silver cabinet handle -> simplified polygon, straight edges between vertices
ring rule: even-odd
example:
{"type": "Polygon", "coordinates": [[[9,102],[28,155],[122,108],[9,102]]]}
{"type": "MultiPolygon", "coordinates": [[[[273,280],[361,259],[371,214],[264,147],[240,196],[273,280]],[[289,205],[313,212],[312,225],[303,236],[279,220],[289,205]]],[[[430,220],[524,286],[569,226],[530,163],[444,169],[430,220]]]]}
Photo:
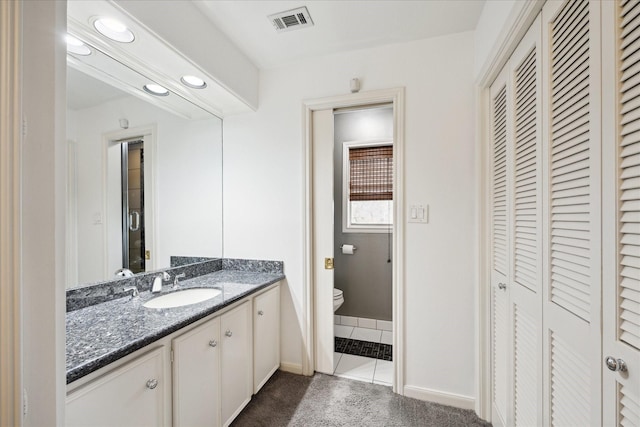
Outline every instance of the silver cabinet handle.
{"type": "Polygon", "coordinates": [[[232,336],[232,332],[229,330],[228,330],[225,332],[225,336],[230,337],[232,336]]]}
{"type": "Polygon", "coordinates": [[[608,369],[615,372],[616,371],[625,372],[627,371],[627,367],[625,362],[621,359],[616,359],[612,356],[608,356],[605,360],[608,369]]]}
{"type": "Polygon", "coordinates": [[[499,283],[498,286],[498,288],[502,290],[506,290],[507,285],[504,283],[499,283]]]}
{"type": "Polygon", "coordinates": [[[218,344],[216,340],[213,340],[209,341],[209,346],[212,347],[216,347],[217,345],[218,344]]]}
{"type": "Polygon", "coordinates": [[[264,311],[263,310],[259,310],[257,314],[261,316],[264,315],[264,311]]]}
{"type": "Polygon", "coordinates": [[[158,384],[158,381],[155,379],[150,379],[146,382],[146,386],[147,388],[152,390],[156,388],[158,384]]]}

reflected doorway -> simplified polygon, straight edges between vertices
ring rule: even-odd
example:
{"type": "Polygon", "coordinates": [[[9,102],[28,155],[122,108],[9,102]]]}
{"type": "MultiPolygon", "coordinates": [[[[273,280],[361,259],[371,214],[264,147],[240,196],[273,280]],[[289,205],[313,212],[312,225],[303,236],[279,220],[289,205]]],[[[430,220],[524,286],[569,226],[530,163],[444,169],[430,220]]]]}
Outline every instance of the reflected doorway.
{"type": "Polygon", "coordinates": [[[144,142],[141,138],[129,141],[122,141],[121,149],[122,217],[122,265],[135,273],[144,272],[146,268],[145,264],[147,256],[147,252],[145,244],[145,214],[144,191],[144,142]]]}

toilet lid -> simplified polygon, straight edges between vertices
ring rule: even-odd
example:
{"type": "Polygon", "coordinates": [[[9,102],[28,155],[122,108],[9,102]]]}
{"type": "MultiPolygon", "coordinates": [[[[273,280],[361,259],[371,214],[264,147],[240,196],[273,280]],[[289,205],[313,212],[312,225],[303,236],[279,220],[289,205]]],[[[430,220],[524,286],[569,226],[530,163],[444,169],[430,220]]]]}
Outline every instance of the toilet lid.
{"type": "Polygon", "coordinates": [[[339,289],[334,288],[333,291],[333,295],[334,299],[338,299],[343,297],[343,291],[339,289]]]}

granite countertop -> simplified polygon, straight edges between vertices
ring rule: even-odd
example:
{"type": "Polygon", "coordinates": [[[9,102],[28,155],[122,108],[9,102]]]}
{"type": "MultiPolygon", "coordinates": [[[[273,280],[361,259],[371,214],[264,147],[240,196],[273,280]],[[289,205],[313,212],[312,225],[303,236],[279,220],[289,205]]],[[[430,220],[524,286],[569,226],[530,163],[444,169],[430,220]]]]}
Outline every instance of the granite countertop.
{"type": "Polygon", "coordinates": [[[163,309],[151,309],[143,307],[144,302],[173,291],[171,285],[164,285],[161,293],[140,292],[139,297],[127,297],[115,299],[68,312],[66,318],[66,375],[68,384],[172,333],[284,278],[283,272],[263,272],[230,270],[226,269],[189,279],[180,282],[180,289],[199,287],[225,288],[223,294],[203,302],[180,307],[163,309]]]}

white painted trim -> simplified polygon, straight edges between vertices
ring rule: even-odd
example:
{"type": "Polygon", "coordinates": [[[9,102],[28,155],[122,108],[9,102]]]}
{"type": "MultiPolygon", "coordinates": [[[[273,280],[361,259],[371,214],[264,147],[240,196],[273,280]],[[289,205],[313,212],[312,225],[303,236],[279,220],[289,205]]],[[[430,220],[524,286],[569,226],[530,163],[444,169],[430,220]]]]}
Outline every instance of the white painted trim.
{"type": "Polygon", "coordinates": [[[67,192],[66,197],[66,250],[65,263],[65,286],[70,287],[78,284],[78,238],[77,197],[77,176],[78,172],[77,163],[77,142],[68,139],[67,144],[67,179],[66,188],[67,192]]]}
{"type": "Polygon", "coordinates": [[[528,1],[518,1],[512,10],[510,15],[487,59],[480,69],[477,78],[477,85],[485,88],[490,86],[508,60],[522,38],[541,10],[546,0],[532,0],[528,1]]]}
{"type": "Polygon", "coordinates": [[[404,388],[404,394],[405,396],[421,400],[455,407],[468,410],[473,410],[477,402],[472,397],[434,390],[410,385],[406,385],[404,388]]]}
{"type": "Polygon", "coordinates": [[[304,143],[302,164],[305,175],[303,194],[304,229],[303,234],[303,273],[304,279],[303,296],[302,331],[303,335],[302,364],[303,375],[312,375],[315,367],[314,329],[313,268],[312,192],[311,145],[312,140],[311,129],[311,113],[316,110],[351,107],[371,104],[392,102],[394,114],[394,132],[393,139],[395,146],[394,158],[395,208],[394,217],[398,219],[393,226],[393,252],[394,260],[392,269],[393,285],[393,323],[394,369],[393,392],[404,394],[404,326],[405,322],[404,299],[405,292],[404,273],[404,106],[405,88],[401,87],[303,101],[302,112],[303,121],[302,126],[304,143]]]}
{"type": "Polygon", "coordinates": [[[477,275],[476,294],[476,364],[476,392],[477,398],[473,408],[481,419],[490,420],[492,395],[491,387],[490,330],[490,271],[489,267],[490,241],[488,224],[490,203],[488,199],[490,180],[488,175],[490,162],[487,147],[490,140],[490,129],[488,125],[490,118],[490,102],[488,91],[491,84],[498,75],[544,5],[545,0],[535,0],[526,2],[520,2],[514,7],[487,60],[481,68],[476,80],[476,164],[478,168],[476,190],[477,198],[476,211],[477,239],[476,271],[477,275]]]}
{"type": "Polygon", "coordinates": [[[0,241],[0,394],[0,426],[22,426],[22,341],[21,300],[22,287],[21,266],[21,211],[20,207],[21,183],[21,155],[22,125],[21,80],[22,64],[21,60],[22,38],[22,7],[20,2],[2,1],[0,7],[0,111],[4,112],[0,116],[0,233],[3,237],[0,241]]]}
{"type": "Polygon", "coordinates": [[[279,369],[284,372],[287,372],[299,375],[305,375],[303,371],[303,366],[300,364],[282,362],[280,363],[280,367],[279,369]]]}
{"type": "Polygon", "coordinates": [[[145,183],[145,194],[149,194],[150,203],[152,208],[151,215],[145,216],[145,244],[151,251],[151,262],[146,265],[146,271],[152,271],[158,268],[157,262],[159,242],[158,223],[157,170],[158,160],[157,137],[157,124],[103,133],[102,137],[103,155],[102,163],[103,197],[103,220],[104,270],[104,279],[113,276],[114,271],[108,271],[109,243],[108,239],[109,235],[109,185],[108,171],[109,167],[109,148],[114,142],[125,139],[140,137],[144,138],[145,156],[150,159],[151,167],[150,174],[152,178],[145,183]]]}
{"type": "MultiPolygon", "coordinates": [[[[490,263],[490,230],[488,226],[489,216],[489,204],[486,199],[490,193],[490,181],[487,175],[490,165],[489,152],[485,137],[490,130],[490,115],[479,113],[477,117],[476,128],[476,255],[476,283],[475,301],[477,309],[475,347],[476,357],[476,401],[475,412],[482,419],[489,420],[491,416],[491,360],[490,303],[491,288],[490,263]]],[[[489,89],[476,87],[476,111],[482,112],[490,108],[489,89]]]]}

